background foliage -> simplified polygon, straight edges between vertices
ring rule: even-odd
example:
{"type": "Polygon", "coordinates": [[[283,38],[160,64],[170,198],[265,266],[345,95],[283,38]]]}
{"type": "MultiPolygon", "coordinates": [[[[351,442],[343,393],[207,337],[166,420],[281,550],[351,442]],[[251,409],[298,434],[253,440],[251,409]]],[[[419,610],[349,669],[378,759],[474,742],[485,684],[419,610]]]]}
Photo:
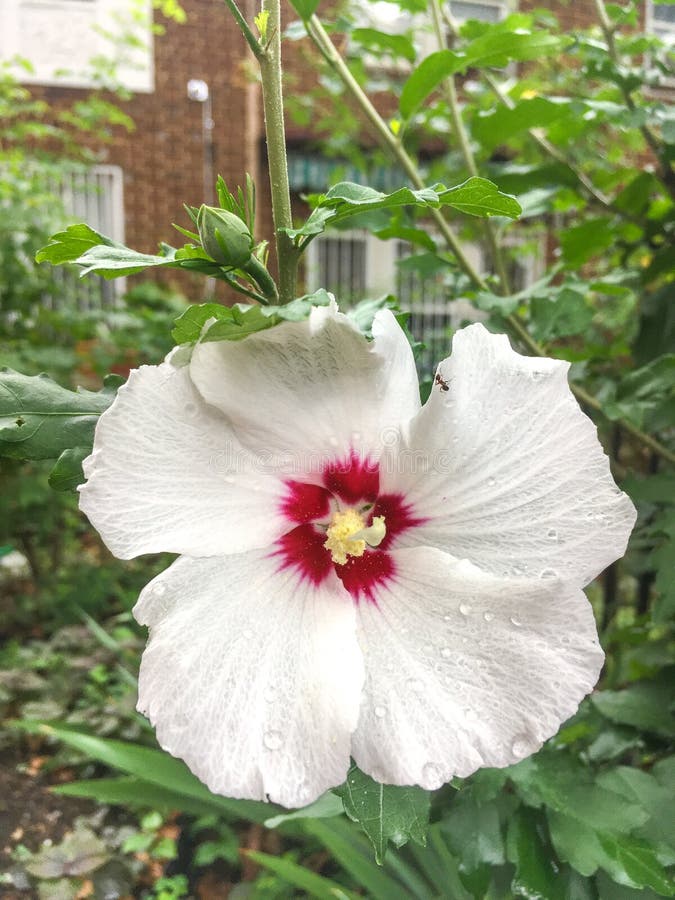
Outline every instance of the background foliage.
{"type": "MultiPolygon", "coordinates": [[[[296,116],[320,120],[325,151],[363,167],[407,153],[431,192],[384,198],[344,186],[313,200],[314,212],[291,235],[301,245],[326,227],[363,224],[386,239],[405,238],[417,250],[404,265],[442,286],[448,300],[462,296],[498,331],[521,327],[544,353],[572,361],[572,381],[585,394],[619,482],[640,511],[628,554],[588,588],[608,659],[599,688],[537,755],[507,770],[485,770],[434,793],[379,786],[354,768],[345,785],[300,813],[212,796],[180,763],[158,750],[146,722],[134,712],[135,678],[143,637],[129,613],[139,589],[167,560],[145,560],[124,565],[113,560],[78,514],[73,494],[48,487],[72,488],[96,418],[76,384],[98,393],[104,375],[158,359],[171,347],[170,323],[177,317],[175,340],[192,341],[214,308],[195,307],[145,281],[113,309],[81,310],[70,280],[31,260],[50,235],[67,224],[34,163],[41,140],[61,147],[41,164],[72,165],[72,143],[7,73],[0,83],[0,104],[15,111],[4,127],[0,187],[0,328],[4,362],[28,377],[45,370],[55,381],[11,381],[31,398],[62,396],[77,440],[64,440],[62,431],[41,435],[42,444],[24,440],[14,407],[0,394],[1,501],[0,705],[7,720],[0,753],[55,785],[64,809],[82,797],[96,799],[98,807],[73,806],[72,828],[49,847],[16,846],[6,884],[35,886],[44,897],[144,895],[167,898],[197,895],[226,884],[235,897],[408,897],[646,900],[675,894],[673,633],[675,540],[673,267],[675,114],[662,85],[672,72],[662,43],[642,31],[640,4],[598,6],[598,24],[586,32],[563,35],[550,11],[514,15],[499,23],[445,21],[435,46],[420,40],[434,12],[417,0],[398,0],[403,22],[394,33],[371,15],[345,9],[331,26],[334,35],[348,35],[348,66],[356,82],[390,114],[370,149],[356,141],[362,123],[350,113],[359,98],[328,59],[315,86],[292,98],[296,116]],[[514,194],[523,212],[515,225],[498,213],[517,214],[515,207],[492,208],[488,229],[440,191],[477,175],[498,185],[487,198],[514,194]],[[457,262],[429,209],[442,207],[463,238],[489,246],[494,274],[477,283],[457,262]],[[538,282],[514,294],[508,282],[521,253],[540,247],[547,264],[538,282]]],[[[219,309],[218,340],[274,325],[281,313],[219,309]]],[[[288,38],[309,41],[316,4],[298,1],[288,38]]],[[[394,300],[374,298],[353,313],[366,331],[377,304],[394,300]]],[[[304,314],[302,303],[282,316],[304,314]]],[[[77,129],[95,118],[80,114],[77,129]]]]}

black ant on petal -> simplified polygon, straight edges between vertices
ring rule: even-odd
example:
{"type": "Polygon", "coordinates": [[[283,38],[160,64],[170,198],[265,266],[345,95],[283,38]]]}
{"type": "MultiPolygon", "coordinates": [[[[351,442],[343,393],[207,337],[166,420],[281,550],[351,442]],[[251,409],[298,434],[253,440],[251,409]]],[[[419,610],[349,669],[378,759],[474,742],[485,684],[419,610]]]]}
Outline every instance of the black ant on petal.
{"type": "Polygon", "coordinates": [[[450,390],[448,382],[438,373],[435,376],[434,384],[439,386],[441,391],[446,392],[450,390]]]}

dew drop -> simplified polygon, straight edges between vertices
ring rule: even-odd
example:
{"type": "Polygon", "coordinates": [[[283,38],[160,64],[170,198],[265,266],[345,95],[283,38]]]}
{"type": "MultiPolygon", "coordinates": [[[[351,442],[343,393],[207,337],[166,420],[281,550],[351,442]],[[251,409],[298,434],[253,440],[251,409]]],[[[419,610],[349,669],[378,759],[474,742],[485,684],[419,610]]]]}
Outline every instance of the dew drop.
{"type": "Polygon", "coordinates": [[[267,731],[263,737],[263,742],[265,747],[270,750],[277,750],[282,746],[283,742],[281,734],[276,731],[267,731]]]}
{"type": "Polygon", "coordinates": [[[459,608],[459,612],[464,616],[468,616],[472,609],[470,605],[466,603],[460,603],[459,608]]]}
{"type": "Polygon", "coordinates": [[[491,622],[494,618],[494,614],[490,612],[485,612],[483,616],[484,620],[487,622],[491,622]]]}
{"type": "Polygon", "coordinates": [[[517,617],[513,616],[510,619],[511,624],[516,627],[522,627],[522,623],[517,617]]]}
{"type": "Polygon", "coordinates": [[[511,573],[512,575],[517,577],[522,575],[523,574],[523,570],[517,566],[513,566],[511,569],[511,573]]]}
{"type": "Polygon", "coordinates": [[[152,593],[157,596],[163,596],[166,592],[167,589],[165,584],[161,582],[154,584],[152,589],[152,593]]]}
{"type": "Polygon", "coordinates": [[[561,643],[567,645],[571,643],[571,639],[568,635],[565,635],[561,636],[560,641],[561,643]]]}
{"type": "Polygon", "coordinates": [[[442,657],[446,659],[450,658],[452,654],[452,651],[450,647],[446,646],[442,648],[440,652],[442,657]]]}
{"type": "Polygon", "coordinates": [[[338,446],[338,441],[337,437],[333,435],[334,436],[330,436],[329,440],[329,444],[334,447],[338,446]]]}
{"type": "Polygon", "coordinates": [[[547,532],[547,537],[552,540],[557,540],[558,538],[558,533],[556,529],[551,528],[547,532]]]}
{"type": "Polygon", "coordinates": [[[472,708],[466,708],[464,711],[466,719],[469,721],[474,722],[478,720],[478,715],[476,711],[472,708]]]}
{"type": "Polygon", "coordinates": [[[538,742],[534,740],[528,735],[518,735],[514,740],[511,747],[511,751],[515,757],[522,758],[534,752],[540,746],[538,742]]]}
{"type": "Polygon", "coordinates": [[[540,572],[539,577],[542,579],[547,579],[559,577],[557,571],[551,568],[546,568],[540,572]]]}
{"type": "Polygon", "coordinates": [[[494,486],[496,483],[496,481],[494,477],[489,477],[487,482],[490,487],[494,486]]]}
{"type": "Polygon", "coordinates": [[[444,621],[447,622],[451,621],[452,616],[446,615],[442,617],[444,621]]]}
{"type": "Polygon", "coordinates": [[[381,718],[382,718],[386,715],[386,711],[385,707],[381,706],[376,706],[374,709],[374,713],[376,717],[381,718]]]}
{"type": "Polygon", "coordinates": [[[422,649],[424,653],[428,655],[432,653],[433,651],[433,646],[430,644],[425,644],[422,649]]]}

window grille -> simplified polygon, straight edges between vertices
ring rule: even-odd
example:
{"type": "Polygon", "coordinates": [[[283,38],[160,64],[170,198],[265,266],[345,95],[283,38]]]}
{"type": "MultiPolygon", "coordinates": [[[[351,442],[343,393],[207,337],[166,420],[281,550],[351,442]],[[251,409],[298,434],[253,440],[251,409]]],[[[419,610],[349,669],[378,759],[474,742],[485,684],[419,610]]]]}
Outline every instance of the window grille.
{"type": "MultiPolygon", "coordinates": [[[[121,168],[109,165],[101,165],[88,168],[80,167],[51,174],[46,178],[46,187],[61,202],[66,219],[71,222],[84,222],[96,231],[120,243],[124,243],[124,220],[123,175],[121,168]]],[[[66,288],[70,296],[74,295],[77,307],[82,310],[113,306],[125,290],[125,279],[106,280],[92,275],[82,279],[76,271],[62,268],[54,268],[54,279],[66,288]]],[[[54,298],[45,298],[46,305],[55,306],[59,301],[54,298]]]]}

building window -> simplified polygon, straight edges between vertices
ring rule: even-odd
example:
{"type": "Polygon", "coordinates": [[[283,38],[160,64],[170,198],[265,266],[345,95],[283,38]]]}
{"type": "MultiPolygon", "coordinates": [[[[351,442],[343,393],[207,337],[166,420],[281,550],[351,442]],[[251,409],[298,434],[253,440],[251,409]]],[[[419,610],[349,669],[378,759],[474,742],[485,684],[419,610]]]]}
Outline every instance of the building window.
{"type": "Polygon", "coordinates": [[[508,10],[506,0],[452,0],[449,4],[450,11],[454,19],[461,23],[468,20],[477,20],[492,23],[500,21],[506,16],[508,10]]]}
{"type": "MultiPolygon", "coordinates": [[[[70,222],[85,222],[96,231],[120,243],[124,243],[124,216],[123,173],[120,167],[109,165],[100,165],[87,168],[81,167],[61,171],[46,178],[46,186],[61,202],[66,220],[70,222]]],[[[53,274],[56,280],[61,282],[75,299],[77,307],[83,310],[115,305],[118,299],[124,293],[126,280],[122,278],[110,281],[91,275],[83,279],[70,268],[55,268],[53,274]]],[[[52,305],[58,305],[58,300],[52,300],[52,305]]]]}
{"type": "Polygon", "coordinates": [[[83,88],[103,85],[96,71],[96,60],[112,61],[114,65],[114,84],[110,85],[106,79],[104,86],[121,86],[136,92],[153,92],[154,77],[151,0],[144,0],[144,14],[138,18],[139,3],[130,0],[3,0],[0,4],[0,58],[7,60],[17,57],[27,60],[33,69],[31,73],[20,72],[21,82],[83,88]]]}
{"type": "Polygon", "coordinates": [[[646,29],[660,38],[666,43],[672,46],[675,42],[675,5],[671,3],[657,3],[647,0],[646,9],[646,29]]]}
{"type": "Polygon", "coordinates": [[[395,286],[395,250],[393,242],[382,241],[361,229],[320,235],[309,245],[306,260],[306,281],[308,290],[313,291],[321,287],[334,294],[341,306],[347,307],[367,297],[376,297],[392,292],[395,286]]]}

